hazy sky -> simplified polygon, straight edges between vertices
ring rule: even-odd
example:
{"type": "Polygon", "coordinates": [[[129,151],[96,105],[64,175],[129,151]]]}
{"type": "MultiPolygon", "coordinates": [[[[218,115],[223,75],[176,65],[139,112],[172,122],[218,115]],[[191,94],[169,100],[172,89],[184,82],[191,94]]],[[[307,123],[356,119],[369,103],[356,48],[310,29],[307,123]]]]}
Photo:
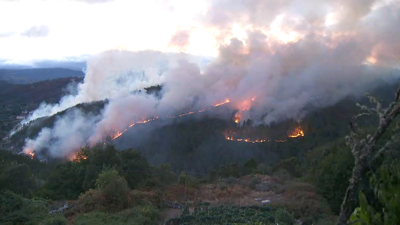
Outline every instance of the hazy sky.
{"type": "Polygon", "coordinates": [[[327,32],[330,37],[334,37],[347,35],[352,33],[352,23],[362,23],[364,17],[371,17],[374,11],[388,4],[394,5],[400,0],[340,0],[331,2],[326,0],[316,1],[282,0],[176,0],[0,0],[0,62],[11,63],[24,63],[34,60],[78,60],[85,59],[87,55],[92,55],[106,50],[119,49],[134,51],[151,49],[166,52],[183,52],[203,56],[218,56],[218,47],[229,42],[233,36],[241,40],[246,40],[248,30],[257,30],[268,36],[269,40],[275,39],[282,44],[299,40],[304,36],[302,32],[307,32],[311,28],[320,30],[314,34],[324,36],[327,32]],[[349,26],[337,28],[337,24],[349,26]],[[321,17],[323,22],[321,30],[321,17]]]}
{"type": "Polygon", "coordinates": [[[112,1],[88,0],[84,1],[60,0],[47,1],[43,0],[28,0],[14,1],[0,0],[0,59],[5,59],[19,61],[35,59],[53,59],[97,53],[101,51],[113,49],[136,50],[151,49],[165,51],[185,51],[197,54],[211,56],[216,54],[215,45],[212,34],[196,24],[194,18],[205,10],[205,1],[199,1],[175,0],[171,1],[159,0],[120,0],[112,1]],[[183,48],[175,45],[183,38],[176,37],[175,42],[171,42],[171,36],[188,29],[196,29],[191,31],[190,44],[183,48]]]}

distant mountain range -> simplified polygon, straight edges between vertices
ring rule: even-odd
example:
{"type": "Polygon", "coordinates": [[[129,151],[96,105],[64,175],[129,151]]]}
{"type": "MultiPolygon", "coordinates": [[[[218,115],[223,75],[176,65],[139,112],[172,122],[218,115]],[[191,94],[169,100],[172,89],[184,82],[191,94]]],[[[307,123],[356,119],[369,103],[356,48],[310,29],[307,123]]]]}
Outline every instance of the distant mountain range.
{"type": "Polygon", "coordinates": [[[15,84],[25,84],[48,80],[71,77],[84,77],[84,73],[81,71],[59,68],[42,68],[38,69],[0,69],[0,81],[4,81],[15,84]]]}

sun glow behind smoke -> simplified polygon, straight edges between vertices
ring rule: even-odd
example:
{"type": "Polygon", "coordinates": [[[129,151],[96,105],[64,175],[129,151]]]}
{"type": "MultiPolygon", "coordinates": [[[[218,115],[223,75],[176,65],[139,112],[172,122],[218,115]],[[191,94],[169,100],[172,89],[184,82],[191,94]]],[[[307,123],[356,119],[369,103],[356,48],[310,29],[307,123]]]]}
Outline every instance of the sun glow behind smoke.
{"type": "MultiPolygon", "coordinates": [[[[400,8],[396,1],[342,1],[338,4],[333,1],[322,0],[315,3],[289,1],[282,5],[280,1],[252,1],[236,0],[228,1],[208,0],[202,3],[179,0],[165,1],[158,0],[142,1],[107,1],[103,4],[82,4],[95,1],[63,1],[59,4],[48,1],[33,1],[0,2],[0,21],[13,21],[5,26],[0,26],[0,59],[8,55],[16,61],[19,57],[30,58],[37,54],[39,58],[67,56],[73,54],[96,54],[89,59],[84,83],[80,85],[77,96],[69,95],[56,105],[44,105],[34,112],[36,118],[49,116],[81,103],[111,99],[96,120],[90,121],[90,115],[74,116],[61,126],[49,128],[35,139],[26,141],[24,149],[33,149],[36,154],[46,148],[54,156],[66,157],[70,152],[59,152],[56,145],[67,146],[73,150],[85,145],[104,141],[107,137],[118,138],[131,126],[157,117],[177,118],[203,112],[213,107],[211,103],[229,96],[229,108],[236,113],[231,119],[239,125],[249,120],[264,124],[291,119],[300,120],[308,111],[304,106],[316,102],[315,109],[335,104],[345,96],[363,94],[371,86],[372,74],[382,74],[373,70],[380,66],[391,67],[398,66],[400,56],[397,27],[400,21],[396,15],[400,8]],[[163,96],[157,99],[128,93],[154,85],[163,85],[163,96]],[[25,36],[30,27],[42,23],[48,32],[32,38],[25,36]],[[192,59],[187,55],[165,53],[169,51],[218,56],[212,59],[192,59]],[[131,51],[152,49],[162,52],[148,52],[100,51],[116,48],[131,51]],[[126,75],[139,70],[145,71],[142,78],[136,79],[126,75]],[[76,7],[76,16],[70,18],[65,14],[76,7]],[[315,102],[311,96],[319,96],[326,101],[315,102]],[[364,62],[373,65],[367,68],[361,66],[364,62]],[[68,125],[78,120],[73,129],[68,125]],[[45,12],[51,12],[50,18],[45,12]],[[32,17],[32,21],[23,19],[32,17]],[[24,53],[14,49],[23,49],[24,53]]],[[[304,136],[303,130],[288,134],[291,139],[304,136]]]]}

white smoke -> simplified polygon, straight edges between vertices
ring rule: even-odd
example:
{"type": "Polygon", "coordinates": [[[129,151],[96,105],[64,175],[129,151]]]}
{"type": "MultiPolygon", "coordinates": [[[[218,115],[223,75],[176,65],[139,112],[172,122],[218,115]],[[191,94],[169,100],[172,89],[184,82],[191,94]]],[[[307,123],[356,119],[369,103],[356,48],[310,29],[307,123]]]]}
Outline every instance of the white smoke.
{"type": "Polygon", "coordinates": [[[47,150],[50,156],[57,157],[72,157],[72,153],[76,150],[86,145],[88,139],[95,131],[94,124],[101,118],[90,114],[83,114],[79,109],[74,109],[71,111],[67,111],[64,116],[57,117],[53,127],[51,128],[43,128],[40,132],[35,140],[27,139],[25,141],[25,152],[30,152],[40,150],[47,150]]]}
{"type": "Polygon", "coordinates": [[[241,120],[252,119],[257,122],[266,124],[287,119],[299,119],[306,114],[308,109],[332,105],[348,95],[360,95],[377,84],[376,80],[393,81],[391,68],[400,67],[400,31],[397,27],[400,22],[400,5],[398,1],[319,1],[316,5],[293,0],[263,1],[228,0],[224,1],[211,1],[209,10],[200,21],[202,25],[211,29],[218,29],[219,57],[205,67],[202,61],[188,55],[146,51],[142,52],[112,51],[105,52],[90,59],[87,63],[86,75],[83,83],[78,85],[78,94],[66,96],[56,105],[42,104],[28,120],[51,115],[80,103],[108,99],[110,100],[99,118],[94,118],[77,111],[58,118],[53,128],[44,128],[35,140],[26,140],[25,151],[48,148],[53,155],[67,155],[88,143],[92,144],[102,141],[106,137],[124,129],[131,123],[139,120],[156,116],[175,115],[187,111],[203,109],[228,98],[231,102],[229,107],[240,110],[249,106],[250,110],[243,111],[241,120]],[[159,84],[163,85],[162,98],[158,99],[141,94],[134,94],[133,91],[159,84]],[[240,39],[232,36],[233,30],[236,24],[246,24],[246,37],[240,39]],[[63,153],[61,149],[57,149],[57,145],[71,149],[63,153]]]}

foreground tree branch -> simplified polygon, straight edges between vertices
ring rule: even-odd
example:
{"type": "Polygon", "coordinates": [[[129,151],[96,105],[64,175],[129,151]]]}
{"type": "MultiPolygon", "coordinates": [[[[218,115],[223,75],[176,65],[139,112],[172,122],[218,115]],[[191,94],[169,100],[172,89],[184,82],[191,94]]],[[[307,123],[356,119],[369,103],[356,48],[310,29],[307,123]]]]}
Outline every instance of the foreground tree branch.
{"type": "Polygon", "coordinates": [[[400,112],[399,95],[400,97],[400,87],[396,90],[395,97],[395,101],[390,104],[385,110],[382,110],[380,101],[373,97],[374,96],[367,95],[371,102],[376,104],[376,108],[372,109],[358,104],[361,109],[365,111],[359,115],[355,116],[355,120],[363,116],[375,114],[379,117],[379,124],[374,134],[361,139],[354,128],[349,136],[346,137],[346,142],[351,148],[355,159],[355,163],[351,177],[349,181],[349,185],[346,191],[341,207],[338,224],[342,225],[346,224],[352,213],[357,206],[357,198],[361,181],[369,167],[371,162],[385,152],[391,144],[391,142],[386,143],[381,149],[377,150],[375,148],[376,144],[400,112]]]}

